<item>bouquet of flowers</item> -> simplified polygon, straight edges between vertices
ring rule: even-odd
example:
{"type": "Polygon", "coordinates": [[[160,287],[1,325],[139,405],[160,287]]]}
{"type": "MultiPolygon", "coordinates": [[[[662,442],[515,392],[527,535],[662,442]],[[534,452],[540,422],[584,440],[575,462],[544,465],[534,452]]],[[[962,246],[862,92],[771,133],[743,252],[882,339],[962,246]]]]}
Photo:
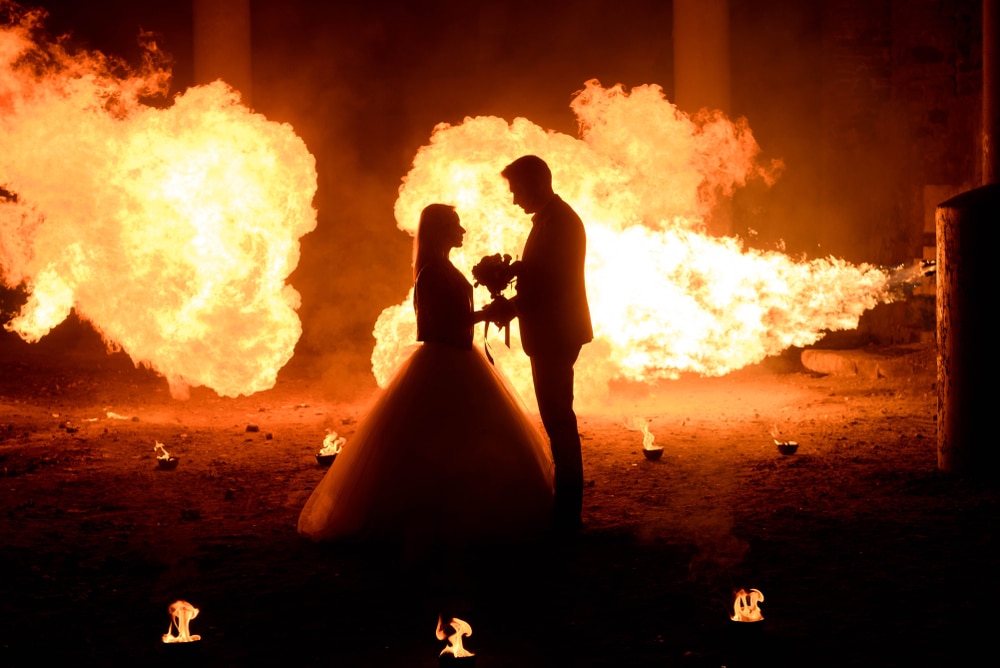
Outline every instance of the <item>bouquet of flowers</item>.
{"type": "Polygon", "coordinates": [[[472,275],[475,280],[475,286],[484,285],[493,299],[498,298],[506,288],[510,285],[516,276],[516,272],[511,263],[512,257],[508,254],[501,255],[498,253],[483,257],[472,269],[472,275]]]}
{"type": "MultiPolygon", "coordinates": [[[[493,301],[485,310],[501,306],[506,300],[502,293],[516,278],[516,269],[509,254],[502,255],[498,253],[483,257],[472,269],[472,274],[475,281],[475,287],[481,285],[487,288],[493,301]]],[[[510,315],[499,320],[494,320],[499,328],[504,329],[504,341],[508,348],[510,347],[510,315]]],[[[493,360],[487,345],[486,356],[492,364],[493,360]]],[[[489,320],[486,321],[484,335],[488,332],[489,320]]]]}

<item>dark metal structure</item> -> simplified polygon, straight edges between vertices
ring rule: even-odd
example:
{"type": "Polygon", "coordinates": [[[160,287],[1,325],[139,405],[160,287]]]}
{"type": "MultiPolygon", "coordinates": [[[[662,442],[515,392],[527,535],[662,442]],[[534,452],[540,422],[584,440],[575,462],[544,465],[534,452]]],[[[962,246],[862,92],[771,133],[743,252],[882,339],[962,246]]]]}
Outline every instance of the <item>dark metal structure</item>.
{"type": "Polygon", "coordinates": [[[998,447],[991,436],[994,422],[991,403],[996,364],[988,346],[990,335],[995,329],[993,318],[993,283],[988,273],[992,260],[989,242],[1000,219],[1000,183],[996,183],[998,172],[997,132],[1000,125],[1000,88],[997,84],[998,62],[997,46],[1000,8],[999,0],[983,0],[982,186],[957,196],[939,205],[936,211],[937,257],[938,429],[938,467],[943,471],[991,481],[997,474],[998,447]]]}

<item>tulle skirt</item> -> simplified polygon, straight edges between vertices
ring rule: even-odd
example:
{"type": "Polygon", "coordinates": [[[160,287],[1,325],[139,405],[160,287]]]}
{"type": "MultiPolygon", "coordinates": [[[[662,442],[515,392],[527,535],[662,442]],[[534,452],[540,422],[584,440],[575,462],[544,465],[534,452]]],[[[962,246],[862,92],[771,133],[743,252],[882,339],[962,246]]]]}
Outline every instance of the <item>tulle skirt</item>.
{"type": "Polygon", "coordinates": [[[549,448],[510,385],[478,350],[463,350],[442,344],[424,343],[402,365],[369,410],[301,511],[297,531],[315,540],[380,542],[395,543],[409,552],[463,547],[529,538],[549,528],[553,496],[553,466],[549,448]]]}

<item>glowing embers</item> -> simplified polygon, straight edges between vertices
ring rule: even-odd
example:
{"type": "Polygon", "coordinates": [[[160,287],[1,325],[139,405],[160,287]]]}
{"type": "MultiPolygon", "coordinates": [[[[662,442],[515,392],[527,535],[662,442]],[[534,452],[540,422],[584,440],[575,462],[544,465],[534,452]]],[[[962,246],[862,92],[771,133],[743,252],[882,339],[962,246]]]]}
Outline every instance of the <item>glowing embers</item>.
{"type": "Polygon", "coordinates": [[[659,460],[662,456],[663,452],[663,446],[654,445],[654,436],[650,430],[646,419],[637,417],[626,418],[624,422],[627,429],[634,431],[641,431],[643,435],[643,453],[646,458],[651,461],[659,460]]]}
{"type": "Polygon", "coordinates": [[[346,442],[346,438],[338,436],[337,432],[330,430],[324,438],[322,447],[316,455],[317,463],[322,466],[328,466],[332,464],[346,442]]]}
{"type": "Polygon", "coordinates": [[[189,630],[190,621],[197,617],[200,610],[184,600],[179,600],[168,606],[168,611],[171,616],[171,622],[167,633],[162,636],[163,642],[167,644],[186,643],[197,641],[201,639],[201,635],[192,635],[189,630]]]}
{"type": "Polygon", "coordinates": [[[452,665],[456,660],[460,661],[460,665],[472,665],[474,661],[474,654],[464,648],[462,638],[466,636],[471,636],[472,632],[471,626],[463,620],[456,618],[452,618],[445,624],[439,614],[436,636],[439,640],[447,640],[447,646],[440,652],[439,659],[442,665],[452,665]]]}
{"type": "Polygon", "coordinates": [[[752,589],[748,591],[741,589],[736,592],[731,619],[737,622],[758,622],[764,619],[758,604],[764,601],[764,596],[758,589],[752,589]]]}

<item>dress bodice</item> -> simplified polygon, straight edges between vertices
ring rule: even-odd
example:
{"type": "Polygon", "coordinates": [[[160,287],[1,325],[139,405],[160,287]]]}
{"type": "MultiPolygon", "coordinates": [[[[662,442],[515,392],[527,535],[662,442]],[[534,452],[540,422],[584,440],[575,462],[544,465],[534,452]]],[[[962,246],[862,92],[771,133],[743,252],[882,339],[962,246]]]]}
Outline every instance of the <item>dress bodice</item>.
{"type": "Polygon", "coordinates": [[[473,288],[467,279],[447,259],[427,264],[419,273],[415,282],[414,301],[417,323],[417,341],[441,343],[464,349],[471,349],[473,336],[472,314],[473,310],[473,288]]]}

